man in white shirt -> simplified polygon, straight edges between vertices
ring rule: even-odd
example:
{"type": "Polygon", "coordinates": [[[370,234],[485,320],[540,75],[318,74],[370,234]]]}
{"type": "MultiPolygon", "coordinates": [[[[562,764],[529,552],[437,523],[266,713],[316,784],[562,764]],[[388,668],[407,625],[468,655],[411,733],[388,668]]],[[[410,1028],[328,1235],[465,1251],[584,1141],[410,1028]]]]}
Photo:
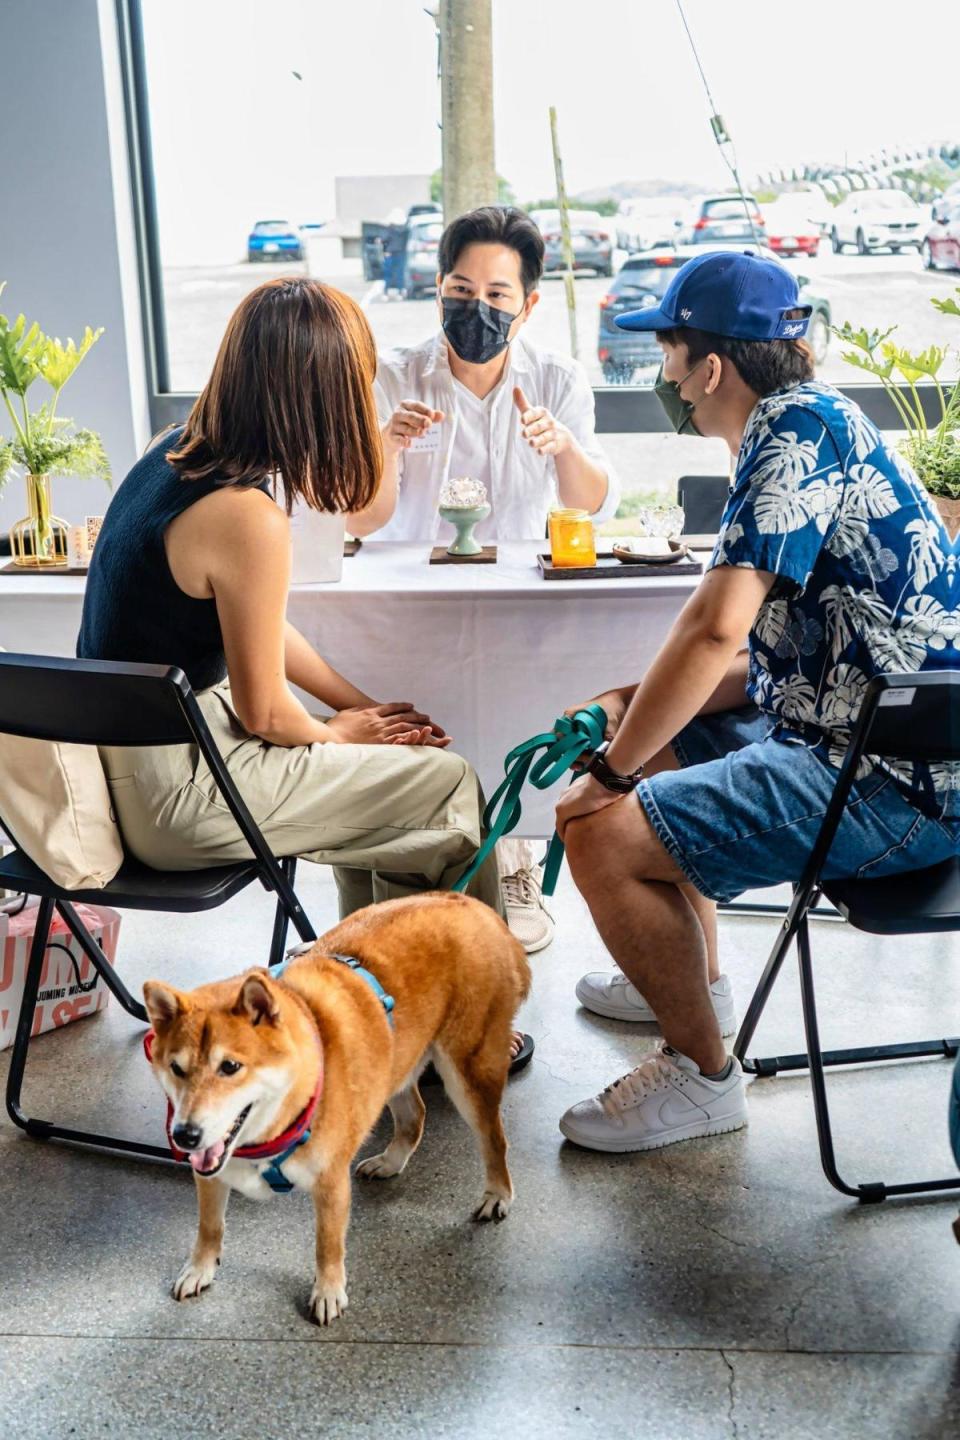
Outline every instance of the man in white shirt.
{"type": "MultiPolygon", "coordinates": [[[[620,498],[619,482],[595,437],[593,393],[581,365],[566,355],[536,348],[520,333],[538,302],[545,247],[539,231],[527,214],[513,208],[489,206],[469,212],[447,225],[438,247],[438,306],[442,332],[423,343],[381,355],[375,388],[384,444],[384,465],[379,493],[370,508],[350,520],[352,534],[385,540],[436,543],[442,523],[437,512],[441,487],[448,477],[471,477],[485,484],[493,513],[475,531],[480,542],[522,539],[544,540],[548,511],[557,505],[588,510],[597,525],[614,515],[620,498]]],[[[538,874],[529,846],[510,841],[510,859],[501,853],[504,898],[512,928],[530,952],[544,947],[552,937],[552,922],[542,904],[538,874]]]]}

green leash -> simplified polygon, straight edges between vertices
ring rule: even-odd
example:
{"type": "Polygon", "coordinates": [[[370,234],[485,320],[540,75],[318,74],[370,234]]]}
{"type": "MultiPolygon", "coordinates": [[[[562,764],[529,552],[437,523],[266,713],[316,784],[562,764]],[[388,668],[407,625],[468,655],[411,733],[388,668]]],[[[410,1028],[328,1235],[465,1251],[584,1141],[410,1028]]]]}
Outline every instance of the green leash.
{"type": "MultiPolygon", "coordinates": [[[[521,816],[520,794],[527,780],[539,790],[549,789],[586,753],[594,751],[603,741],[607,718],[601,706],[592,703],[570,716],[559,716],[552,730],[535,736],[512,749],[505,759],[505,777],[485,808],[483,819],[488,834],[470,867],[453,887],[454,891],[463,891],[502,837],[515,828],[521,816]]],[[[544,869],[543,893],[549,896],[554,893],[564,853],[563,843],[556,831],[550,842],[544,869]]]]}

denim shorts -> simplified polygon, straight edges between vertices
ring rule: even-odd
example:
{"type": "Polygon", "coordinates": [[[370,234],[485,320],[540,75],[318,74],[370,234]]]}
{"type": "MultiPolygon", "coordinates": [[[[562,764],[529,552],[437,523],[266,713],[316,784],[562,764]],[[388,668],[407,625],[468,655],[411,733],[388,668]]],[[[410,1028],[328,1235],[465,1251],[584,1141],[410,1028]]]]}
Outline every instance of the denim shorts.
{"type": "MultiPolygon", "coordinates": [[[[637,788],[638,797],[661,842],[691,882],[704,896],[724,903],[749,890],[798,881],[810,854],[839,773],[800,737],[782,738],[770,718],[752,706],[693,720],[672,744],[681,768],[642,779],[637,788]]],[[[823,878],[870,878],[931,866],[960,853],[960,819],[930,819],[911,805],[887,774],[877,770],[855,784],[823,872],[823,878]]]]}

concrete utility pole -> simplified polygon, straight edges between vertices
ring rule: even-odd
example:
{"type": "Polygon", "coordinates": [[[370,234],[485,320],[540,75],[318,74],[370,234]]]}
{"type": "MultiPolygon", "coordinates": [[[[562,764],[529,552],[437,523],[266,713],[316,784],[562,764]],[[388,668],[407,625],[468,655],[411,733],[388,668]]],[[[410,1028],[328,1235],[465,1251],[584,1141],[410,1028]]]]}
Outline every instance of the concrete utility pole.
{"type": "Polygon", "coordinates": [[[497,185],[494,151],[492,36],[491,0],[439,0],[442,136],[443,211],[446,223],[476,206],[497,202],[497,185]]]}

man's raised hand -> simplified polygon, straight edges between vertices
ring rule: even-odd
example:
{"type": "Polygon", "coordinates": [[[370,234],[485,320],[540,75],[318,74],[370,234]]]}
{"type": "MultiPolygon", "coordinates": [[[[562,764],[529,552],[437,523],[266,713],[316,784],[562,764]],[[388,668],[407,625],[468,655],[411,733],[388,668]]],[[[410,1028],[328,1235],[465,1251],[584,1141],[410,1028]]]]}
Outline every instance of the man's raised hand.
{"type": "Polygon", "coordinates": [[[513,399],[519,414],[523,437],[537,453],[547,456],[556,456],[569,447],[572,437],[568,429],[563,425],[543,406],[532,406],[519,385],[513,389],[513,399]]]}

